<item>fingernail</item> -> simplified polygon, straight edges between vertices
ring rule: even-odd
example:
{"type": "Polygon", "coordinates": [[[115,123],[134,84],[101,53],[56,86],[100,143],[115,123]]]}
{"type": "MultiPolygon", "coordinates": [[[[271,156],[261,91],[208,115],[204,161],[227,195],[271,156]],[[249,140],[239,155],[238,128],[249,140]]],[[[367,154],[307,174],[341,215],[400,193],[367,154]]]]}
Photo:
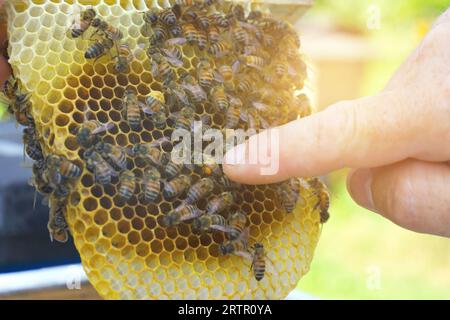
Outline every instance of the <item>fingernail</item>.
{"type": "Polygon", "coordinates": [[[246,145],[244,144],[240,144],[228,151],[225,156],[225,164],[228,165],[234,165],[245,164],[246,156],[246,145]]]}
{"type": "Polygon", "coordinates": [[[348,182],[348,189],[352,197],[356,203],[365,208],[372,211],[375,211],[375,208],[372,195],[372,179],[373,177],[371,169],[358,169],[349,175],[348,182]]]}

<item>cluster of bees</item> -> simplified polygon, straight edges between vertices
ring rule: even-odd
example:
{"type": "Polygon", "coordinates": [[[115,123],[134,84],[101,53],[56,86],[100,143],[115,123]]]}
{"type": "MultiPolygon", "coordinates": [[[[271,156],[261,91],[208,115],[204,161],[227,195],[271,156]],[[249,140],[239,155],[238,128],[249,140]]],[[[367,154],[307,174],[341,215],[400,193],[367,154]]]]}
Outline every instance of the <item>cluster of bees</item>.
{"type": "Polygon", "coordinates": [[[31,185],[35,187],[37,192],[45,196],[45,200],[49,202],[50,209],[48,227],[51,239],[54,239],[60,242],[66,242],[68,239],[68,226],[64,214],[64,208],[71,190],[71,186],[75,179],[81,175],[81,168],[64,157],[54,154],[44,155],[43,149],[39,140],[39,136],[34,119],[32,115],[32,106],[29,95],[22,90],[20,81],[12,76],[3,85],[2,92],[9,101],[8,108],[8,112],[13,115],[19,125],[24,126],[23,133],[24,155],[26,154],[33,162],[32,169],[33,177],[30,181],[31,185]]]}
{"type": "MultiPolygon", "coordinates": [[[[304,94],[293,94],[294,89],[302,88],[306,73],[306,67],[299,55],[300,41],[293,27],[260,11],[251,11],[248,15],[241,5],[226,4],[219,0],[177,0],[171,8],[154,8],[142,14],[143,24],[141,32],[147,41],[140,49],[145,51],[149,59],[152,76],[163,84],[162,91],[141,98],[132,86],[126,88],[122,100],[123,117],[133,131],[141,131],[143,118],[150,119],[156,128],[166,128],[192,130],[194,120],[200,120],[208,127],[211,123],[200,117],[196,111],[200,105],[211,113],[223,113],[225,121],[221,129],[264,129],[279,125],[310,113],[309,101],[304,94]],[[178,71],[185,64],[183,52],[185,45],[194,48],[198,60],[194,72],[178,71]],[[281,49],[285,54],[277,54],[281,49]]],[[[117,195],[125,203],[139,190],[139,200],[145,203],[155,202],[160,197],[180,204],[161,218],[160,224],[165,227],[175,227],[183,223],[190,223],[192,230],[198,234],[220,232],[225,233],[226,239],[218,248],[222,255],[238,255],[250,260],[255,278],[259,281],[264,277],[266,262],[263,242],[255,242],[250,249],[247,214],[235,207],[236,197],[242,186],[229,180],[223,173],[221,166],[204,154],[202,165],[186,165],[173,162],[164,145],[174,148],[174,144],[167,135],[150,143],[137,143],[131,147],[123,147],[106,142],[100,137],[115,125],[92,119],[86,119],[77,129],[76,136],[86,168],[94,174],[95,182],[102,185],[118,183],[117,195]],[[129,158],[142,160],[145,165],[142,176],[136,176],[129,158]],[[202,211],[196,203],[208,199],[206,208],[202,211]],[[196,181],[191,180],[194,172],[202,177],[196,181]]],[[[33,160],[33,184],[39,192],[49,197],[51,210],[48,227],[52,238],[65,243],[68,237],[68,229],[64,213],[71,187],[83,170],[82,165],[55,154],[43,155],[31,113],[29,96],[20,92],[18,81],[14,79],[6,83],[5,90],[11,100],[10,109],[19,123],[25,125],[24,140],[27,155],[33,160]]],[[[87,30],[91,29],[90,38],[91,43],[85,52],[85,58],[96,63],[101,56],[110,55],[118,74],[129,72],[134,56],[121,31],[99,17],[93,8],[81,12],[79,21],[70,27],[67,34],[73,39],[84,38],[87,30]]],[[[291,213],[297,204],[300,188],[315,188],[319,200],[315,206],[320,209],[322,223],[327,222],[329,201],[325,186],[317,179],[300,180],[291,179],[276,186],[281,204],[287,213],[291,213]]]]}

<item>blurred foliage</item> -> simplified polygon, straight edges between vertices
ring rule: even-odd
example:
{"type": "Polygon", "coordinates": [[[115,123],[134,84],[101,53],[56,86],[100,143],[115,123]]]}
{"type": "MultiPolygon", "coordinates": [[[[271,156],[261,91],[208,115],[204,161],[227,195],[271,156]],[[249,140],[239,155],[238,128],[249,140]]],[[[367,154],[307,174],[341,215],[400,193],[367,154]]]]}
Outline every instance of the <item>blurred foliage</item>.
{"type": "Polygon", "coordinates": [[[449,5],[449,0],[398,0],[394,1],[388,0],[350,0],[342,1],[316,0],[313,10],[315,12],[320,12],[321,16],[339,27],[356,32],[365,33],[369,31],[367,28],[367,16],[373,13],[373,8],[378,8],[382,18],[381,24],[397,25],[403,22],[415,23],[419,19],[434,18],[445,10],[449,5]]]}

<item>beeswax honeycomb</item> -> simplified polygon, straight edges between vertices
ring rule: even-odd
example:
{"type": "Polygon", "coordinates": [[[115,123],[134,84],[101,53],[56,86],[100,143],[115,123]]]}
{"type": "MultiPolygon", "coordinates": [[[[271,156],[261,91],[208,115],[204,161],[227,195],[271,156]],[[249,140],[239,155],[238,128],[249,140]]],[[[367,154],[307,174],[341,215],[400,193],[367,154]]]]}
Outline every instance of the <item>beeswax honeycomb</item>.
{"type": "MultiPolygon", "coordinates": [[[[137,143],[150,142],[171,134],[169,123],[161,129],[155,127],[150,117],[144,115],[140,130],[131,129],[122,113],[122,100],[126,88],[134,88],[142,102],[150,93],[163,92],[165,85],[152,75],[150,62],[144,50],[137,50],[149,41],[142,32],[144,14],[156,1],[71,0],[26,0],[15,4],[11,2],[7,4],[10,61],[16,77],[21,80],[24,91],[31,93],[32,113],[44,154],[55,154],[65,157],[82,168],[81,176],[73,182],[65,211],[65,217],[89,280],[102,297],[110,299],[282,299],[295,288],[300,278],[308,272],[320,232],[320,213],[315,207],[318,200],[314,188],[301,188],[301,194],[293,213],[285,213],[274,186],[242,186],[237,194],[235,206],[247,214],[251,244],[260,241],[265,247],[268,267],[262,281],[256,281],[250,269],[251,262],[236,255],[220,256],[219,245],[226,239],[223,233],[194,234],[188,223],[168,228],[161,224],[162,217],[180,204],[180,200],[168,200],[160,194],[154,202],[144,202],[139,199],[140,186],[128,201],[122,201],[118,196],[118,180],[114,177],[111,184],[102,185],[97,183],[83,160],[83,150],[78,144],[75,132],[85,119],[87,105],[92,117],[102,123],[114,123],[114,127],[99,136],[105,142],[130,149],[137,143]],[[67,34],[75,13],[91,6],[96,10],[98,16],[121,30],[134,55],[129,72],[119,75],[114,69],[115,61],[108,54],[95,61],[85,59],[85,52],[92,43],[87,35],[73,40],[67,34]]],[[[186,43],[183,47],[183,66],[176,70],[178,76],[184,71],[194,73],[200,56],[209,54],[186,43]]],[[[196,108],[197,115],[208,115],[215,127],[224,128],[224,114],[212,111],[208,103],[196,108]]],[[[128,168],[141,177],[144,165],[138,159],[128,156],[128,168]]],[[[204,209],[210,199],[222,191],[217,185],[211,197],[198,201],[198,207],[204,209]]],[[[202,173],[185,171],[196,182],[202,173]]],[[[159,5],[168,7],[169,1],[160,1],[159,5]]]]}

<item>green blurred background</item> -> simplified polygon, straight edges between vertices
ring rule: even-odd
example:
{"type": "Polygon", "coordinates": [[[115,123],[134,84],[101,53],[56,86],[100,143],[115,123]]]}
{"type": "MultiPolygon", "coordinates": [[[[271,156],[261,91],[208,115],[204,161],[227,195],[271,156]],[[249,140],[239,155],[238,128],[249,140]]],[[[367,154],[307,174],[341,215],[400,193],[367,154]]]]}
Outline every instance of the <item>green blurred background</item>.
{"type": "MultiPolygon", "coordinates": [[[[299,283],[299,289],[320,298],[365,299],[450,299],[450,240],[406,231],[377,215],[358,207],[350,198],[345,187],[345,170],[327,177],[331,187],[331,219],[323,228],[321,238],[310,271],[299,283]]],[[[449,5],[448,0],[380,0],[376,1],[360,0],[333,1],[317,0],[313,8],[308,11],[297,26],[303,37],[303,50],[311,65],[311,82],[309,86],[319,110],[336,101],[373,94],[382,89],[390,77],[428,31],[434,21],[449,5]]]]}

